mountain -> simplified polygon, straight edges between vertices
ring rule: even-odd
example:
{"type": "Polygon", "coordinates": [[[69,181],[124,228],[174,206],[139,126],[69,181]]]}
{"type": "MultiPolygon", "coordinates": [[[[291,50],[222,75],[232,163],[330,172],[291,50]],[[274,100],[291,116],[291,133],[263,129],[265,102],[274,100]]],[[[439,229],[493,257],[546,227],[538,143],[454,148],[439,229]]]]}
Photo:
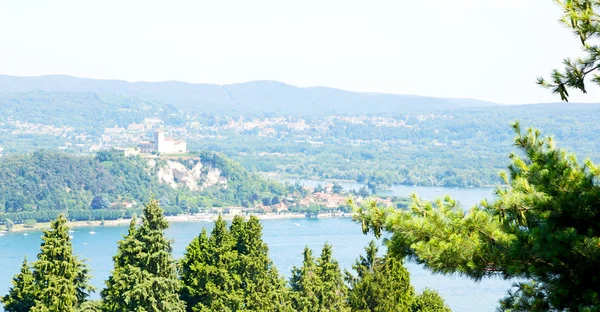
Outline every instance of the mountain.
{"type": "Polygon", "coordinates": [[[78,93],[113,94],[160,102],[168,105],[172,105],[178,109],[194,113],[211,112],[209,113],[244,114],[280,113],[290,115],[318,115],[334,113],[339,114],[357,114],[402,113],[407,111],[451,109],[455,108],[493,106],[499,104],[469,99],[450,99],[378,93],[360,93],[325,87],[312,87],[302,88],[275,81],[255,81],[230,85],[198,84],[174,81],[156,82],[131,82],[116,80],[104,80],[55,75],[32,77],[21,77],[0,75],[0,93],[23,93],[35,91],[78,93]]]}

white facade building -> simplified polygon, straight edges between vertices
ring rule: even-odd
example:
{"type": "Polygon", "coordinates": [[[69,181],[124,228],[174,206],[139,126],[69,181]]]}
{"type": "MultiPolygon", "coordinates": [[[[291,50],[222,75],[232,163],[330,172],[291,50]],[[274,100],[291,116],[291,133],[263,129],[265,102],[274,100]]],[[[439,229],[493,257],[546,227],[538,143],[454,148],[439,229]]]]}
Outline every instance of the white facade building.
{"type": "Polygon", "coordinates": [[[154,132],[154,151],[158,153],[167,154],[181,154],[187,152],[186,142],[183,140],[175,140],[172,138],[166,138],[163,130],[158,130],[154,132]]]}

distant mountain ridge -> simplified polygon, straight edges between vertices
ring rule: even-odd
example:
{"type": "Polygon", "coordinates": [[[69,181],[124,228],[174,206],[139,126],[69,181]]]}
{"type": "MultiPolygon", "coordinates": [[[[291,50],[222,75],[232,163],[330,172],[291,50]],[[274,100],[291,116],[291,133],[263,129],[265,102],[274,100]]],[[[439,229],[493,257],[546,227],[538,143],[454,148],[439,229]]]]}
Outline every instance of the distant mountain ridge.
{"type": "Polygon", "coordinates": [[[361,93],[326,87],[310,87],[302,88],[275,81],[254,81],[243,83],[223,85],[190,83],[174,81],[156,82],[130,82],[118,80],[104,80],[58,75],[52,75],[32,77],[23,77],[0,75],[0,93],[21,93],[35,91],[58,92],[77,92],[121,95],[146,99],[173,106],[179,109],[195,113],[209,112],[213,113],[246,114],[272,112],[294,115],[303,114],[363,114],[396,113],[419,110],[443,110],[470,107],[482,107],[497,106],[500,104],[471,99],[450,99],[408,95],[377,93],[361,93]]]}

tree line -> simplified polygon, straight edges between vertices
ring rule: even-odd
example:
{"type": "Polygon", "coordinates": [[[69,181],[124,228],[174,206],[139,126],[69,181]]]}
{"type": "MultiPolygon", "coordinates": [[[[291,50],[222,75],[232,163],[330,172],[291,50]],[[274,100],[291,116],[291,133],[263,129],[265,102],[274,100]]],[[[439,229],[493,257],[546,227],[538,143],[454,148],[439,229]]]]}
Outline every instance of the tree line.
{"type": "Polygon", "coordinates": [[[262,226],[256,216],[246,220],[237,216],[229,225],[220,217],[210,234],[204,229],[187,247],[182,259],[175,261],[172,256],[172,242],[163,235],[168,223],[157,201],[152,200],[144,208],[141,223],[132,220],[127,234],[118,243],[117,252],[113,259],[114,267],[101,292],[101,300],[88,300],[90,293],[96,290],[89,284],[90,274],[87,265],[73,254],[65,216],[59,216],[43,234],[41,248],[36,261],[30,263],[25,259],[20,271],[14,276],[10,290],[1,300],[7,312],[38,311],[182,311],[414,311],[450,311],[438,293],[428,289],[418,295],[411,286],[409,275],[401,260],[387,255],[379,256],[376,243],[372,241],[366,249],[366,255],[359,257],[353,267],[354,273],[342,271],[337,261],[333,258],[331,245],[325,244],[319,257],[315,257],[309,248],[304,248],[302,265],[293,268],[290,280],[286,282],[269,258],[268,247],[262,239],[262,226]]]}

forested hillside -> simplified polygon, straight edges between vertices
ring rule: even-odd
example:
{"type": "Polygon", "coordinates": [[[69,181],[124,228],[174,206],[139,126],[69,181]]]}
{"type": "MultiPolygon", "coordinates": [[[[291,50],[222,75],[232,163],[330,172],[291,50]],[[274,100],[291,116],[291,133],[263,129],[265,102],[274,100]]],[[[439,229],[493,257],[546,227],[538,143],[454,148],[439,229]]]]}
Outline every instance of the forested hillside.
{"type": "Polygon", "coordinates": [[[247,205],[266,196],[282,195],[285,190],[279,183],[265,181],[255,174],[248,172],[237,163],[220,154],[209,152],[200,153],[197,157],[168,160],[191,167],[198,166],[200,172],[197,177],[198,188],[192,190],[180,183],[174,188],[170,185],[161,182],[157,173],[164,169],[167,160],[160,158],[125,157],[114,151],[99,152],[95,157],[78,157],[59,152],[41,150],[27,155],[16,155],[0,158],[0,220],[8,218],[16,222],[21,222],[27,219],[35,219],[39,221],[48,221],[61,212],[66,212],[74,219],[112,219],[130,215],[140,208],[139,204],[152,197],[158,199],[165,208],[167,214],[174,214],[225,205],[247,205]],[[209,171],[216,173],[224,184],[207,181],[209,171]]]}
{"type": "Polygon", "coordinates": [[[477,186],[502,183],[496,174],[505,167],[505,157],[510,153],[512,136],[509,125],[516,120],[552,135],[558,143],[576,152],[582,158],[600,159],[600,125],[596,121],[600,113],[600,105],[563,103],[507,106],[467,99],[441,99],[383,94],[358,93],[321,87],[299,88],[281,83],[264,81],[223,86],[191,84],[178,82],[146,83],[85,79],[61,76],[25,77],[0,76],[0,155],[25,153],[43,149],[61,149],[68,153],[93,155],[94,151],[123,147],[138,147],[140,141],[151,141],[154,129],[163,128],[170,137],[186,140],[188,149],[193,151],[208,150],[221,152],[239,162],[249,170],[312,178],[330,178],[355,180],[378,188],[393,184],[451,186],[477,186]]]}

